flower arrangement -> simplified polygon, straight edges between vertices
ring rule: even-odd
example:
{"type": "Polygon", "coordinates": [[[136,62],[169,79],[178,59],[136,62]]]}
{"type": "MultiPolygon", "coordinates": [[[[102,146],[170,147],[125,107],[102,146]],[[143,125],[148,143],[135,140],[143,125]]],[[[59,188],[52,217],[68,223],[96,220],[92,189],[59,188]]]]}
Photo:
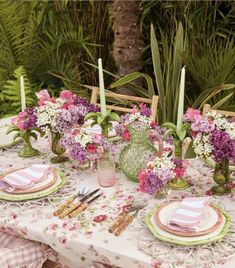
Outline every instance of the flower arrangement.
{"type": "Polygon", "coordinates": [[[59,98],[51,97],[47,90],[43,90],[37,93],[36,93],[38,100],[39,107],[36,108],[37,118],[37,125],[44,130],[49,129],[55,132],[62,133],[66,132],[71,129],[75,125],[82,125],[84,122],[84,117],[90,112],[98,112],[98,107],[92,104],[89,104],[87,100],[75,94],[68,90],[61,91],[59,98]]]}
{"type": "Polygon", "coordinates": [[[112,151],[113,147],[112,148],[112,143],[106,140],[106,139],[103,135],[99,134],[95,134],[91,132],[80,129],[73,129],[70,133],[66,133],[62,139],[60,143],[62,147],[68,149],[68,153],[71,158],[78,161],[81,164],[83,164],[90,161],[94,161],[103,157],[105,150],[112,151]]]}
{"type": "Polygon", "coordinates": [[[21,112],[12,119],[12,122],[13,126],[8,129],[7,134],[13,131],[19,132],[14,136],[14,140],[20,138],[24,141],[24,145],[22,149],[19,153],[19,156],[24,157],[28,157],[36,155],[39,153],[38,150],[34,149],[31,145],[30,141],[30,137],[32,137],[37,140],[37,136],[35,132],[36,131],[40,133],[42,137],[45,134],[38,128],[37,127],[37,118],[36,109],[34,108],[27,108],[22,112],[21,112]]]}
{"type": "Polygon", "coordinates": [[[139,175],[139,183],[140,191],[148,193],[151,195],[153,195],[157,194],[160,190],[164,188],[168,182],[174,179],[175,175],[174,171],[175,167],[175,165],[171,158],[165,156],[163,157],[155,157],[147,163],[147,168],[141,171],[139,175]]]}
{"type": "Polygon", "coordinates": [[[216,163],[222,163],[223,160],[226,159],[234,163],[235,163],[235,123],[230,121],[224,116],[220,114],[216,113],[216,111],[209,112],[206,116],[201,116],[200,111],[190,108],[189,108],[184,116],[184,121],[188,123],[191,127],[192,135],[194,137],[193,144],[196,155],[205,159],[211,156],[213,157],[216,163]]]}
{"type": "Polygon", "coordinates": [[[154,146],[156,145],[157,137],[160,135],[163,141],[164,141],[169,144],[173,144],[173,137],[171,136],[166,137],[166,130],[165,128],[161,128],[158,124],[151,119],[151,109],[146,106],[147,105],[142,103],[138,105],[140,106],[135,105],[132,110],[131,112],[121,116],[119,124],[115,127],[116,133],[120,136],[121,136],[124,141],[129,142],[130,140],[130,132],[129,134],[128,126],[130,126],[134,124],[140,124],[148,126],[150,131],[149,130],[148,136],[150,141],[154,146]]]}

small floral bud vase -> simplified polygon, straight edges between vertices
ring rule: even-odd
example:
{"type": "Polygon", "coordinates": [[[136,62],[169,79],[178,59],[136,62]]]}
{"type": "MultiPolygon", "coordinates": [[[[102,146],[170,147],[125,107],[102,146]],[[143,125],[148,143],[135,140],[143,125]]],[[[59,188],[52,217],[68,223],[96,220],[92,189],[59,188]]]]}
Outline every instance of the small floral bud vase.
{"type": "Polygon", "coordinates": [[[115,166],[115,162],[110,159],[108,151],[105,151],[103,156],[97,163],[97,171],[99,184],[103,187],[109,187],[115,184],[116,180],[115,166]]]}
{"type": "Polygon", "coordinates": [[[227,194],[231,192],[231,190],[228,186],[230,181],[229,162],[229,160],[227,159],[223,159],[221,163],[216,163],[213,175],[213,179],[217,184],[217,185],[212,187],[211,190],[213,194],[218,195],[222,195],[227,194]]]}
{"type": "Polygon", "coordinates": [[[171,181],[168,183],[169,187],[173,190],[181,190],[185,189],[189,187],[189,183],[188,182],[184,177],[187,167],[187,160],[183,160],[182,157],[182,142],[177,142],[179,143],[175,143],[175,151],[174,153],[175,157],[175,161],[174,161],[176,165],[175,172],[175,178],[171,181]]]}

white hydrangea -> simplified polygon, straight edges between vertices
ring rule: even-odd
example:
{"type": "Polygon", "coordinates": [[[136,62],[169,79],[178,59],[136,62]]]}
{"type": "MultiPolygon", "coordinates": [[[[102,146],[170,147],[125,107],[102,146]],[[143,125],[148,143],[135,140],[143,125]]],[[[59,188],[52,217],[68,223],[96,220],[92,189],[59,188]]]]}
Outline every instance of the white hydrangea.
{"type": "Polygon", "coordinates": [[[175,167],[174,163],[173,163],[169,157],[163,156],[163,157],[159,158],[161,157],[155,157],[154,160],[150,161],[149,164],[153,167],[153,171],[157,171],[160,168],[165,168],[174,169],[175,167]]]}
{"type": "Polygon", "coordinates": [[[150,118],[146,116],[141,115],[140,112],[135,112],[137,113],[131,114],[130,115],[128,119],[125,123],[127,125],[136,121],[138,121],[142,122],[146,124],[150,124],[151,122],[151,118],[150,118]]]}
{"type": "Polygon", "coordinates": [[[55,119],[59,111],[61,104],[60,102],[52,103],[54,102],[45,102],[45,105],[36,108],[37,116],[37,123],[38,127],[41,127],[47,130],[48,126],[55,126],[55,119]]]}
{"type": "Polygon", "coordinates": [[[79,135],[75,136],[75,141],[79,143],[81,146],[81,147],[85,149],[87,145],[87,144],[92,143],[92,134],[89,132],[81,132],[79,135]]]}
{"type": "Polygon", "coordinates": [[[209,141],[210,134],[208,135],[202,134],[200,133],[194,138],[193,143],[194,150],[196,154],[196,155],[203,158],[206,157],[206,158],[210,156],[212,152],[213,148],[209,141]]]}
{"type": "Polygon", "coordinates": [[[230,123],[227,128],[226,131],[229,135],[230,135],[231,139],[235,139],[235,122],[231,123],[230,123]]]}

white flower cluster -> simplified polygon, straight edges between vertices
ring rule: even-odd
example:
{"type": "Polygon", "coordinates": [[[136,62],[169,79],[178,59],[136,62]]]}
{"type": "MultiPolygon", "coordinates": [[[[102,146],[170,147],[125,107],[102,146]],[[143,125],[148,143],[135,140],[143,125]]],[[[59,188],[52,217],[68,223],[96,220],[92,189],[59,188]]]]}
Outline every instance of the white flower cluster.
{"type": "Polygon", "coordinates": [[[230,136],[233,140],[235,137],[235,122],[229,122],[227,118],[223,115],[218,113],[215,111],[210,111],[212,112],[208,112],[207,116],[213,118],[214,124],[216,125],[216,129],[223,130],[225,130],[230,136]]]}
{"type": "Polygon", "coordinates": [[[193,144],[194,150],[197,156],[201,157],[206,158],[210,156],[212,152],[213,146],[210,144],[209,139],[210,134],[207,135],[199,133],[195,138],[194,137],[193,144]]]}
{"type": "Polygon", "coordinates": [[[136,121],[142,122],[146,124],[150,124],[152,122],[151,118],[148,117],[140,114],[140,112],[135,112],[137,113],[131,114],[130,115],[128,118],[128,120],[126,120],[125,124],[128,125],[131,123],[134,123],[136,121]]]}
{"type": "Polygon", "coordinates": [[[45,105],[41,106],[36,108],[37,116],[37,123],[38,127],[40,127],[45,130],[48,129],[49,126],[55,126],[55,119],[61,106],[61,103],[59,102],[54,103],[52,102],[45,102],[45,105]]]}
{"type": "Polygon", "coordinates": [[[166,156],[162,156],[164,157],[159,158],[161,157],[156,157],[151,161],[148,163],[152,168],[153,166],[153,171],[158,172],[156,171],[160,168],[165,168],[172,169],[172,171],[175,167],[175,165],[172,161],[171,158],[170,158],[166,156]]]}
{"type": "Polygon", "coordinates": [[[81,146],[81,147],[85,149],[87,145],[87,144],[92,143],[92,134],[91,132],[87,132],[83,131],[85,132],[80,132],[79,134],[74,137],[76,142],[78,142],[81,146]]]}

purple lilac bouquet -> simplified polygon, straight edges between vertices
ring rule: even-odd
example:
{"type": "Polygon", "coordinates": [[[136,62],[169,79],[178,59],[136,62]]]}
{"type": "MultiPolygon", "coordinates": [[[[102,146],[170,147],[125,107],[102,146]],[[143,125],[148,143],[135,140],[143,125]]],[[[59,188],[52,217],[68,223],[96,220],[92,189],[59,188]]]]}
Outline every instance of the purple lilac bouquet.
{"type": "Polygon", "coordinates": [[[39,107],[37,107],[37,115],[38,119],[37,121],[37,125],[44,130],[50,128],[53,132],[64,133],[68,131],[75,125],[82,125],[84,122],[84,118],[87,113],[92,112],[96,112],[100,109],[98,107],[92,104],[89,104],[87,100],[75,94],[68,90],[61,91],[59,98],[54,98],[50,96],[47,90],[43,90],[37,93],[36,93],[38,100],[39,107]]]}
{"type": "Polygon", "coordinates": [[[103,157],[105,151],[112,151],[113,149],[113,145],[111,142],[107,141],[105,137],[103,135],[99,134],[95,134],[89,131],[87,131],[80,129],[74,129],[70,132],[65,134],[60,143],[60,145],[68,150],[68,153],[71,158],[78,161],[81,164],[85,163],[89,161],[94,161],[103,157]]]}
{"type": "Polygon", "coordinates": [[[207,115],[203,117],[198,110],[194,110],[193,108],[189,108],[184,116],[184,121],[191,125],[192,135],[194,139],[193,144],[196,155],[203,158],[207,158],[213,156],[216,163],[222,163],[223,160],[226,159],[234,163],[235,163],[235,122],[231,122],[224,116],[213,111],[208,113],[207,115]]]}
{"type": "Polygon", "coordinates": [[[174,170],[175,166],[174,163],[171,158],[165,156],[165,157],[158,158],[160,157],[155,157],[147,163],[147,168],[141,171],[139,175],[139,183],[140,191],[148,193],[152,195],[157,194],[159,190],[160,190],[165,187],[166,184],[170,181],[174,179],[175,175],[174,170]]]}

